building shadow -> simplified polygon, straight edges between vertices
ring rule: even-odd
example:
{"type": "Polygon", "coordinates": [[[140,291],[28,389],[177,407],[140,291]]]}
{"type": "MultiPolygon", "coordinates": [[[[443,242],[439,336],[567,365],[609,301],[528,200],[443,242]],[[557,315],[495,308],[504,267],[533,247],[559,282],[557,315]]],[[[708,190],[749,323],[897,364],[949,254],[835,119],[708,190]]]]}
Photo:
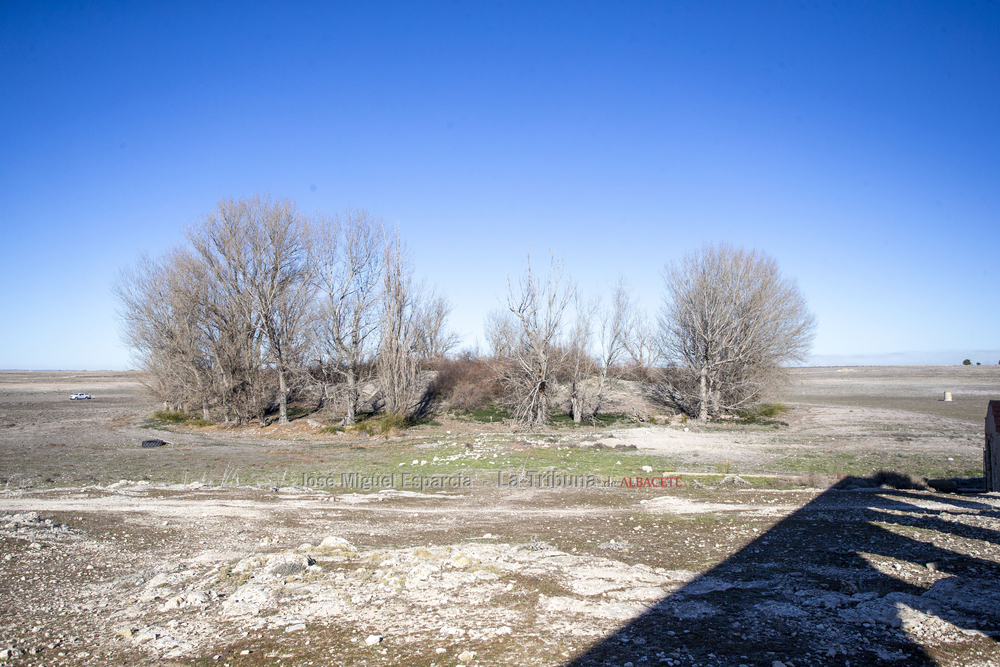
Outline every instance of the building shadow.
{"type": "Polygon", "coordinates": [[[656,602],[642,614],[567,663],[573,667],[673,665],[771,666],[777,661],[795,665],[883,665],[1000,664],[1000,650],[994,638],[1000,625],[1000,566],[984,555],[997,553],[1000,504],[988,496],[960,497],[891,489],[845,491],[830,489],[790,515],[717,566],[656,602]]]}

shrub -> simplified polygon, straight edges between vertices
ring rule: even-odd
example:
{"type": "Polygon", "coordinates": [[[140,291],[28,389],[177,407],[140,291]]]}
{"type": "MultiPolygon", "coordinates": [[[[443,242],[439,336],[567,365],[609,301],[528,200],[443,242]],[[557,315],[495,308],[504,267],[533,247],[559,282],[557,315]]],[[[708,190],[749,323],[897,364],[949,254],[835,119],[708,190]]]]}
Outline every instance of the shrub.
{"type": "Polygon", "coordinates": [[[465,354],[454,360],[445,359],[439,363],[437,375],[428,388],[429,399],[447,401],[451,409],[459,411],[474,411],[484,408],[496,398],[498,393],[493,372],[485,360],[475,357],[470,354],[465,354]]]}
{"type": "Polygon", "coordinates": [[[744,419],[754,420],[757,419],[775,417],[781,413],[787,411],[787,407],[779,403],[763,403],[752,408],[744,410],[738,410],[737,415],[744,419]]]}
{"type": "Polygon", "coordinates": [[[356,431],[365,433],[371,436],[386,435],[393,431],[403,430],[409,427],[411,423],[405,416],[400,414],[390,413],[364,420],[349,428],[356,431]]]}
{"type": "Polygon", "coordinates": [[[835,487],[840,489],[861,488],[879,488],[884,487],[903,490],[922,490],[928,488],[921,480],[915,480],[906,474],[894,471],[884,470],[879,470],[871,476],[865,478],[849,476],[840,481],[835,487]]]}
{"type": "Polygon", "coordinates": [[[963,365],[970,366],[972,363],[970,359],[964,359],[962,363],[963,365]]]}

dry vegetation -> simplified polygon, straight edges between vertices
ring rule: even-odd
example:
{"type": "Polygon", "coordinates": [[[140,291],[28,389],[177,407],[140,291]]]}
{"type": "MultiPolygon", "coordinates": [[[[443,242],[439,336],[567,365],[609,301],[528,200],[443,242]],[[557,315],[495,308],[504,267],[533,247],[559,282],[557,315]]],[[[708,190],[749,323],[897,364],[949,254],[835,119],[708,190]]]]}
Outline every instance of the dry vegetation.
{"type": "MultiPolygon", "coordinates": [[[[0,480],[0,661],[15,665],[177,664],[302,665],[674,664],[689,665],[997,665],[998,615],[993,583],[1000,574],[1000,503],[994,495],[951,495],[918,488],[924,478],[971,476],[981,463],[981,411],[1000,385],[994,368],[905,369],[798,369],[780,399],[786,409],[747,420],[623,422],[611,427],[567,421],[534,429],[440,409],[435,422],[373,436],[357,431],[323,432],[289,403],[289,425],[201,426],[150,419],[159,406],[145,395],[134,374],[1,373],[0,381],[0,480]],[[381,489],[318,487],[317,477],[340,482],[339,472],[472,479],[471,487],[381,489]],[[601,479],[678,478],[681,487],[552,487],[550,481],[588,474],[601,479]],[[153,450],[139,447],[150,436],[171,443],[153,450]],[[73,391],[89,391],[92,401],[68,401],[73,391]],[[945,388],[955,393],[953,404],[939,401],[945,388]]],[[[457,397],[470,394],[490,376],[482,361],[442,362],[428,390],[457,397]]],[[[634,401],[638,384],[610,390],[609,401],[634,401]]]]}
{"type": "Polygon", "coordinates": [[[702,421],[758,410],[784,376],[786,363],[802,358],[812,339],[813,321],[794,282],[781,277],[771,257],[725,246],[704,248],[665,273],[666,298],[656,328],[636,304],[623,280],[619,280],[607,305],[581,294],[554,256],[544,276],[527,260],[522,276],[508,278],[508,295],[485,322],[489,351],[451,356],[459,340],[446,326],[451,307],[444,296],[416,286],[403,239],[366,211],[350,211],[333,218],[303,216],[292,201],[257,197],[221,201],[216,210],[186,232],[186,242],[158,259],[144,258],[122,273],[115,287],[124,340],[132,350],[149,392],[163,403],[162,418],[197,425],[216,423],[241,427],[254,420],[264,427],[272,418],[284,426],[303,410],[337,412],[336,427],[349,427],[374,414],[390,429],[421,421],[440,409],[497,410],[524,426],[541,426],[567,415],[575,423],[606,421],[613,392],[627,379],[637,380],[632,403],[655,403],[649,410],[633,406],[633,419],[653,411],[696,415],[702,421]]]}

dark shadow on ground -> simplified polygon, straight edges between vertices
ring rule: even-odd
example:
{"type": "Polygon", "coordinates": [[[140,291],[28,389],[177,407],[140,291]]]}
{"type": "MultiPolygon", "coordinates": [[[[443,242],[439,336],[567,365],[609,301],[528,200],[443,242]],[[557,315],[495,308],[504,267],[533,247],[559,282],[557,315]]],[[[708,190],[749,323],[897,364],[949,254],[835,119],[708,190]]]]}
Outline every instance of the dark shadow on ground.
{"type": "Polygon", "coordinates": [[[609,665],[643,667],[650,665],[748,665],[771,667],[775,661],[803,665],[873,665],[1000,664],[1000,650],[994,638],[1000,626],[1000,572],[995,556],[1000,534],[994,529],[1000,508],[995,497],[957,498],[926,492],[875,489],[860,491],[829,490],[789,516],[715,568],[657,602],[648,611],[570,662],[571,666],[609,665]],[[989,550],[995,558],[983,558],[989,550]]]}

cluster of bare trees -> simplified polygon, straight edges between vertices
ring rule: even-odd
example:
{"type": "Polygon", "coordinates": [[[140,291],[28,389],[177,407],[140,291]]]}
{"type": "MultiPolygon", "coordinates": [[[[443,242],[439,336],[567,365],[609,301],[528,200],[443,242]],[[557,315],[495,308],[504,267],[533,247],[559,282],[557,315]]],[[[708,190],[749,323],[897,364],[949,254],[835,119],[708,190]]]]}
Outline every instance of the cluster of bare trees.
{"type": "MultiPolygon", "coordinates": [[[[145,257],[122,274],[115,287],[125,340],[147,373],[150,389],[167,405],[229,422],[246,423],[276,409],[280,423],[288,422],[288,400],[306,387],[319,388],[324,400],[334,395],[343,407],[345,424],[354,424],[365,402],[393,415],[409,415],[423,403],[419,369],[447,358],[459,341],[446,327],[451,306],[442,295],[416,287],[402,238],[364,210],[329,218],[303,216],[291,201],[257,197],[221,201],[215,211],[186,232],[186,243],[156,259],[145,257]]],[[[487,365],[500,398],[519,422],[542,424],[562,405],[576,422],[594,418],[605,408],[609,387],[622,376],[658,382],[675,407],[704,419],[761,403],[789,363],[805,358],[814,335],[815,321],[795,283],[782,277],[772,257],[722,245],[706,247],[664,270],[664,301],[655,327],[620,278],[607,300],[584,298],[554,256],[543,274],[528,259],[520,278],[508,278],[507,296],[485,322],[489,359],[476,361],[477,374],[487,365]]],[[[471,377],[462,379],[465,405],[476,395],[471,377]]],[[[452,367],[449,377],[462,375],[452,367]]]]}
{"type": "Polygon", "coordinates": [[[559,384],[568,385],[569,411],[575,423],[600,413],[610,377],[620,375],[626,366],[652,368],[659,362],[652,344],[653,334],[621,278],[615,287],[608,307],[598,299],[587,300],[581,296],[573,282],[564,276],[561,263],[553,257],[546,275],[541,277],[527,258],[524,274],[516,281],[508,277],[508,291],[503,307],[487,316],[485,331],[490,351],[490,363],[503,389],[501,396],[517,420],[537,424],[547,422],[559,384]]]}
{"type": "Polygon", "coordinates": [[[529,260],[520,281],[509,280],[504,308],[487,317],[486,332],[491,352],[491,364],[504,389],[503,396],[516,418],[533,424],[547,421],[557,383],[565,383],[570,413],[576,423],[601,411],[609,378],[620,376],[627,369],[647,380],[656,380],[672,406],[705,420],[725,412],[749,408],[761,403],[780,380],[788,363],[805,360],[814,335],[815,321],[795,283],[781,276],[772,257],[724,245],[706,247],[664,270],[664,300],[657,327],[652,327],[621,279],[613,289],[608,306],[581,298],[554,258],[546,278],[539,277],[529,260]]]}
{"type": "Polygon", "coordinates": [[[343,389],[347,424],[354,423],[362,399],[360,387],[375,380],[383,409],[402,415],[413,409],[419,361],[446,355],[458,341],[445,330],[450,306],[442,296],[421,299],[399,233],[389,233],[381,221],[360,210],[332,218],[311,218],[299,212],[292,201],[257,197],[221,201],[215,211],[185,233],[187,243],[154,260],[144,256],[134,267],[123,271],[115,287],[124,339],[147,374],[150,389],[166,404],[184,410],[200,409],[205,419],[217,416],[227,422],[246,423],[277,407],[280,422],[286,422],[289,396],[307,386],[322,385],[324,397],[333,385],[343,389]]]}

